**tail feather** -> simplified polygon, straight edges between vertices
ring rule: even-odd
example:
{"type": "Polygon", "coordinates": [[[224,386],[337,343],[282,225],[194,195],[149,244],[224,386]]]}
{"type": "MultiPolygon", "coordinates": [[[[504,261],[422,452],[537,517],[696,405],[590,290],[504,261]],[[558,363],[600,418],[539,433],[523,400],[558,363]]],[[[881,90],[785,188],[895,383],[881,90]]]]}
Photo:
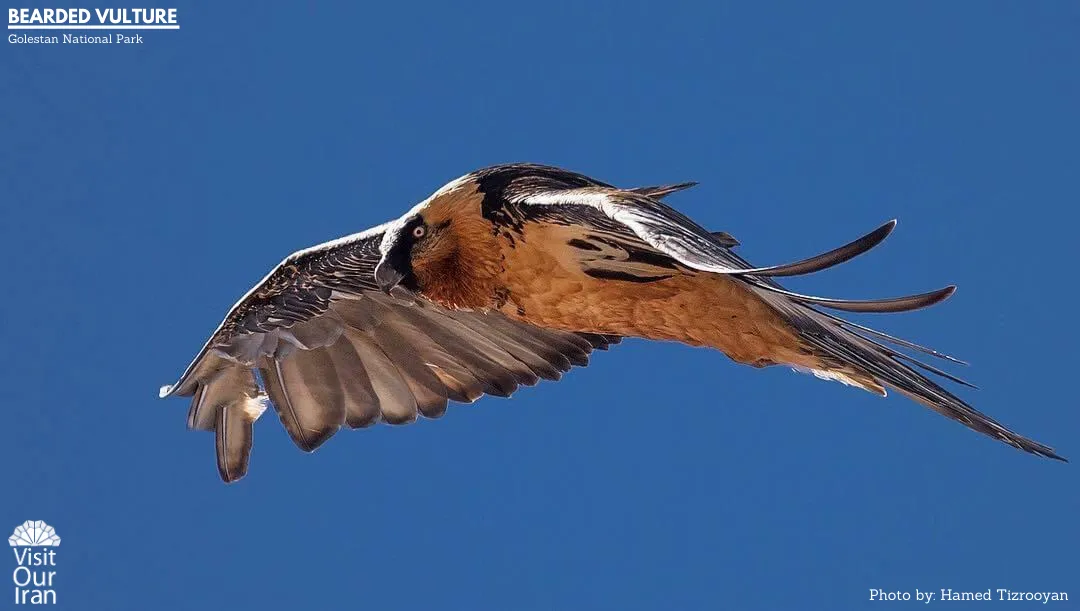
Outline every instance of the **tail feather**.
{"type": "Polygon", "coordinates": [[[809,306],[781,298],[774,292],[759,289],[758,294],[789,319],[805,341],[823,361],[825,367],[814,373],[822,377],[831,377],[879,393],[882,386],[891,388],[937,412],[968,427],[1019,449],[1038,455],[1062,461],[1066,460],[1050,447],[1015,433],[992,418],[982,413],[926,376],[907,365],[904,361],[914,361],[913,365],[934,374],[965,384],[967,383],[929,365],[917,361],[868,337],[873,331],[859,326],[866,334],[861,334],[845,325],[835,317],[821,312],[809,306]]]}
{"type": "Polygon", "coordinates": [[[900,338],[890,335],[878,330],[849,321],[827,312],[818,311],[819,314],[828,318],[842,326],[857,333],[873,336],[895,345],[904,347],[944,360],[965,366],[969,363],[931,348],[900,338]]]}

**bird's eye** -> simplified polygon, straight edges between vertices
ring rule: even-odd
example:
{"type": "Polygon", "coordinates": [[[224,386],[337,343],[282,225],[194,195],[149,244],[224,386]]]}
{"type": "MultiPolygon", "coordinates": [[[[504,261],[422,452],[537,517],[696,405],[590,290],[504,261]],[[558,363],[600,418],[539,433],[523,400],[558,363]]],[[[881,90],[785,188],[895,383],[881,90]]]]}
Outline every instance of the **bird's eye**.
{"type": "Polygon", "coordinates": [[[426,227],[423,225],[419,225],[412,230],[412,234],[414,238],[418,239],[423,237],[426,233],[426,227]]]}

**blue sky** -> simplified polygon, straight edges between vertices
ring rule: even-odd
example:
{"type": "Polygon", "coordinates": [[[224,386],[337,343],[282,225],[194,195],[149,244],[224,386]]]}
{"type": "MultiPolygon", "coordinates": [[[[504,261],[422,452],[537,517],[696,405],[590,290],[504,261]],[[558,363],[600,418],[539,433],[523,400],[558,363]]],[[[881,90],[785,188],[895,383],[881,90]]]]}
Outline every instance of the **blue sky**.
{"type": "Polygon", "coordinates": [[[1065,590],[1077,601],[1077,468],[1012,451],[897,396],[887,400],[778,368],[760,371],[734,365],[718,352],[630,340],[559,382],[452,409],[442,420],[340,434],[312,456],[296,451],[271,412],[258,423],[250,476],[233,486],[218,481],[211,434],[185,431],[186,401],[156,399],[157,386],[174,380],[231,304],[288,252],[393,218],[451,178],[490,163],[525,160],[560,165],[624,186],[697,179],[702,185],[671,202],[700,223],[742,239],[741,254],[764,266],[828,249],[896,216],[901,224],[879,252],[788,286],[820,295],[875,298],[958,283],[954,299],[928,311],[871,319],[877,326],[971,360],[965,372],[983,390],[961,393],[983,411],[1075,459],[1080,458],[1074,315],[1080,121],[1080,7],[1062,1],[913,3],[470,3],[313,3],[245,8],[177,2],[181,31],[144,33],[142,46],[4,45],[0,62],[0,243],[7,272],[0,308],[0,395],[8,441],[0,446],[0,526],[44,519],[60,533],[57,585],[60,607],[72,609],[314,608],[419,609],[843,609],[869,607],[868,590],[1065,590]]]}

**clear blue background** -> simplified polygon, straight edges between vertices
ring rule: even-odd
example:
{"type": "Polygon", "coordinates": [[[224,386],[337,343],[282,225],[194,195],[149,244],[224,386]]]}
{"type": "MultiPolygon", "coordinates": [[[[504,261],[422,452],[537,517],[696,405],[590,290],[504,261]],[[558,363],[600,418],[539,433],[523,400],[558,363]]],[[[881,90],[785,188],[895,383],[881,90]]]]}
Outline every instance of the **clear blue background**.
{"type": "MultiPolygon", "coordinates": [[[[759,264],[778,263],[828,248],[896,216],[902,222],[881,251],[790,287],[825,295],[871,298],[959,283],[953,300],[930,311],[872,319],[877,326],[967,358],[979,392],[964,392],[981,410],[1075,458],[1080,457],[1075,276],[1080,126],[1080,6],[1074,2],[770,3],[398,3],[241,7],[179,2],[180,32],[144,32],[142,46],[4,45],[0,59],[0,240],[5,270],[0,301],[1,527],[43,518],[62,536],[57,580],[61,607],[71,609],[844,609],[868,606],[869,589],[1066,590],[1076,605],[1079,495],[1076,466],[1025,456],[898,397],[884,399],[778,368],[755,372],[711,351],[633,340],[594,358],[594,365],[505,400],[488,398],[410,427],[343,432],[312,456],[295,450],[271,412],[258,423],[251,473],[229,487],[216,477],[212,435],[185,431],[186,400],[158,401],[157,386],[174,381],[231,304],[289,252],[393,218],[448,180],[487,163],[526,160],[560,165],[624,186],[691,179],[703,184],[671,201],[702,224],[740,237],[740,252],[759,264]]],[[[10,585],[0,585],[0,601],[10,605],[10,585]]]]}

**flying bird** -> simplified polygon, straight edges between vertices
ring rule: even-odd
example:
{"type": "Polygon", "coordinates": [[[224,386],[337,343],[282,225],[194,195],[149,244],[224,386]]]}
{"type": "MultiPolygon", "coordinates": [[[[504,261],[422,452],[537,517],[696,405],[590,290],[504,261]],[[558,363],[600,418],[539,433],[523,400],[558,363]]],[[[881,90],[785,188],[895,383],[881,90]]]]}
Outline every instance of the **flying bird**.
{"type": "Polygon", "coordinates": [[[875,247],[893,231],[895,220],[835,250],[794,263],[756,268],[733,251],[740,243],[728,233],[708,231],[661,200],[696,183],[622,189],[565,169],[533,164],[504,164],[475,171],[447,184],[397,220],[292,254],[240,299],[176,383],[160,388],[160,397],[189,396],[188,428],[216,432],[217,469],[227,483],[247,474],[255,421],[271,404],[294,443],[304,451],[313,451],[343,427],[362,428],[381,422],[399,424],[443,416],[449,401],[470,403],[485,394],[509,397],[519,386],[558,379],[575,365],[585,366],[593,349],[605,350],[626,336],[717,348],[734,361],[756,367],[785,365],[884,396],[890,388],[972,429],[1030,453],[1062,460],[1051,448],[1015,433],[940,386],[931,376],[971,385],[899,348],[948,361],[960,361],[936,351],[845,320],[825,310],[886,313],[920,309],[947,300],[956,287],[903,297],[862,301],[808,296],[784,289],[774,278],[810,274],[842,263],[875,247]]]}

